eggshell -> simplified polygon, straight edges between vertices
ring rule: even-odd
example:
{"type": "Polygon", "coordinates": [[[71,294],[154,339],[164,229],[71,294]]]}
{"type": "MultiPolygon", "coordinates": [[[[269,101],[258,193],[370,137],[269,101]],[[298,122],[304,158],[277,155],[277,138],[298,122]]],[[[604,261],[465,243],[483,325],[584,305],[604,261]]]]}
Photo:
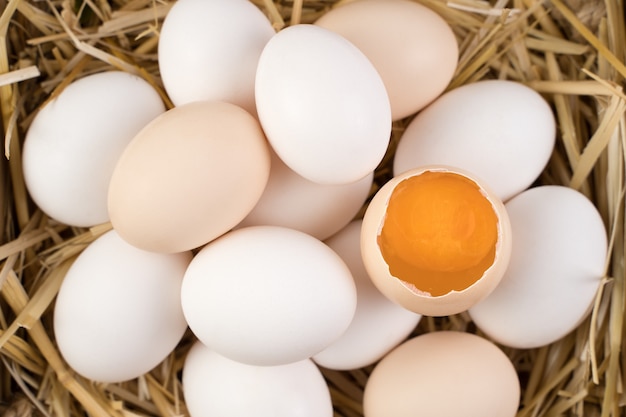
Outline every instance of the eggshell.
{"type": "Polygon", "coordinates": [[[343,37],[329,30],[309,24],[300,24],[283,29],[268,42],[261,55],[257,70],[255,87],[258,116],[270,143],[281,159],[293,170],[310,181],[328,184],[338,184],[354,182],[370,174],[383,158],[390,140],[391,124],[391,113],[389,101],[383,82],[374,67],[361,51],[343,37]]]}
{"type": "Polygon", "coordinates": [[[122,238],[141,249],[164,253],[173,253],[197,248],[230,230],[250,212],[262,194],[269,177],[270,165],[269,149],[261,128],[255,118],[239,107],[226,102],[194,102],[171,109],[143,128],[126,148],[114,170],[109,186],[108,205],[111,222],[122,238]]]}
{"type": "Polygon", "coordinates": [[[420,112],[410,123],[401,137],[394,158],[393,169],[395,176],[407,170],[425,165],[440,164],[452,166],[471,172],[490,186],[501,200],[505,201],[529,187],[546,166],[555,144],[556,128],[553,112],[547,102],[534,90],[520,83],[506,80],[484,80],[459,87],[445,93],[420,112]]]}
{"type": "Polygon", "coordinates": [[[370,60],[382,78],[389,96],[393,120],[399,120],[420,110],[442,93],[448,85],[457,67],[458,55],[458,45],[452,29],[443,18],[431,9],[414,1],[402,0],[360,0],[342,4],[333,8],[318,19],[314,24],[338,33],[359,48],[370,60]]]}
{"type": "Polygon", "coordinates": [[[503,204],[485,183],[465,171],[453,167],[437,166],[426,166],[404,172],[386,183],[376,194],[368,206],[363,221],[361,235],[361,250],[364,264],[374,284],[385,296],[407,309],[423,315],[434,316],[442,316],[455,314],[465,311],[492,292],[499,283],[507,267],[511,251],[511,231],[508,216],[503,204]],[[453,290],[444,295],[432,296],[428,293],[417,289],[412,285],[399,279],[392,275],[379,247],[378,238],[383,226],[390,198],[395,188],[404,180],[425,172],[449,172],[458,174],[469,179],[477,185],[479,189],[491,204],[497,217],[497,238],[494,262],[477,281],[462,291],[453,290]]]}
{"type": "Polygon", "coordinates": [[[583,194],[564,186],[548,185],[529,189],[507,202],[506,207],[510,217],[514,242],[510,264],[499,286],[484,300],[469,310],[469,314],[479,328],[499,343],[516,348],[535,348],[555,342],[576,328],[589,313],[604,273],[607,251],[607,235],[604,224],[596,208],[583,194]]]}
{"type": "Polygon", "coordinates": [[[353,318],[356,306],[356,288],[349,269],[340,257],[322,242],[302,232],[275,226],[254,226],[232,231],[207,245],[195,256],[185,274],[182,290],[183,311],[191,329],[206,346],[220,354],[238,362],[254,365],[279,365],[303,360],[319,352],[339,337],[347,328],[353,318]]]}
{"type": "Polygon", "coordinates": [[[180,301],[180,291],[183,275],[192,257],[190,252],[168,255],[151,253],[136,248],[123,241],[115,231],[109,231],[90,244],[78,257],[71,266],[61,286],[55,303],[53,329],[60,353],[73,369],[86,378],[101,382],[120,382],[136,378],[148,372],[166,358],[176,346],[187,328],[180,301]]]}
{"type": "Polygon", "coordinates": [[[357,305],[354,317],[350,325],[341,337],[321,352],[313,356],[313,360],[319,365],[329,369],[346,370],[361,368],[372,364],[377,361],[393,348],[406,339],[421,319],[421,316],[403,308],[392,302],[380,293],[372,283],[366,271],[361,258],[360,243],[361,220],[356,220],[324,242],[339,254],[351,270],[356,285],[357,295],[357,305]]]}
{"type": "Polygon", "coordinates": [[[416,416],[447,417],[455,416],[474,417],[496,416],[501,417],[512,417],[516,415],[520,401],[520,383],[515,369],[509,358],[494,344],[474,334],[454,331],[438,331],[418,336],[402,344],[382,359],[374,369],[366,383],[363,402],[365,417],[412,417],[416,416]]]}
{"type": "Polygon", "coordinates": [[[38,112],[28,129],[23,148],[22,161],[24,178],[29,194],[40,209],[53,219],[71,226],[88,227],[107,222],[109,218],[107,210],[107,189],[115,164],[126,146],[143,126],[166,110],[158,92],[149,84],[137,76],[119,71],[111,71],[86,76],[73,82],[38,112]]]}
{"type": "Polygon", "coordinates": [[[329,389],[319,369],[308,359],[285,365],[262,367],[243,364],[228,359],[212,351],[197,341],[188,353],[184,365],[182,379],[185,402],[191,417],[213,416],[220,417],[247,417],[251,416],[262,417],[332,417],[333,411],[329,389]]]}
{"type": "Polygon", "coordinates": [[[195,101],[212,100],[231,102],[242,107],[255,115],[254,82],[258,59],[264,46],[275,33],[270,21],[254,4],[247,0],[177,0],[165,17],[159,36],[158,53],[159,70],[166,90],[173,103],[177,106],[195,101]]]}
{"type": "Polygon", "coordinates": [[[270,225],[287,227],[302,231],[319,239],[324,240],[342,229],[358,214],[369,195],[373,182],[373,172],[363,178],[353,183],[330,185],[315,183],[303,178],[284,164],[273,151],[272,160],[268,183],[260,199],[254,208],[237,227],[243,227],[257,225],[270,225]]]}

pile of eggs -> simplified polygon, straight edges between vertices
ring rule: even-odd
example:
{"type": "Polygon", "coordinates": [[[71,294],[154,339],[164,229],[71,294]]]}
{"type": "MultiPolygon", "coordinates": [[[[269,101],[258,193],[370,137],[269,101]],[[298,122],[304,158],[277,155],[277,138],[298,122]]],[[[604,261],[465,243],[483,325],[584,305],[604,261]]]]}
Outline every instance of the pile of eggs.
{"type": "Polygon", "coordinates": [[[365,417],[422,415],[514,416],[519,406],[520,384],[513,365],[497,344],[522,349],[547,345],[566,335],[588,315],[603,275],[607,249],[606,231],[597,210],[580,192],[559,185],[532,186],[547,164],[555,144],[555,121],[550,107],[539,94],[518,82],[488,79],[446,91],[458,62],[458,47],[453,31],[437,13],[411,0],[357,0],[332,9],[313,24],[297,24],[276,32],[264,14],[247,0],[177,0],[164,21],[159,42],[159,70],[173,108],[167,109],[157,91],[140,77],[116,71],[88,75],[72,83],[40,111],[31,124],[23,148],[24,177],[31,197],[48,216],[67,225],[87,227],[110,222],[113,228],[90,244],[76,259],[65,277],[54,307],[54,333],[60,352],[74,371],[94,381],[112,383],[134,379],[154,368],[176,348],[188,327],[198,339],[186,357],[182,378],[185,400],[191,416],[333,416],[330,393],[318,366],[344,371],[375,364],[364,393],[365,417]],[[450,316],[466,311],[488,339],[470,333],[440,331],[409,338],[422,316],[450,316]],[[412,116],[393,156],[394,177],[375,193],[362,219],[357,216],[372,190],[374,172],[389,149],[392,122],[412,116]]]}

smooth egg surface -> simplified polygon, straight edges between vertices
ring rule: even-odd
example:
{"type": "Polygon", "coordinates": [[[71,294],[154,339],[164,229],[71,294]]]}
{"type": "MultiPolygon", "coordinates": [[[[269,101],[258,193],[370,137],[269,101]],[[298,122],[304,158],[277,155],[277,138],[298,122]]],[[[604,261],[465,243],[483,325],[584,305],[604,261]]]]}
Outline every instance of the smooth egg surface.
{"type": "Polygon", "coordinates": [[[233,228],[250,212],[261,196],[269,178],[270,164],[270,151],[264,135],[256,119],[243,109],[230,103],[205,101],[191,103],[171,109],[143,128],[126,148],[115,169],[109,186],[108,205],[111,222],[122,238],[142,249],[164,253],[172,253],[198,248],[233,228]]]}
{"type": "Polygon", "coordinates": [[[470,316],[479,328],[496,341],[504,345],[517,348],[535,348],[549,344],[563,337],[579,325],[589,314],[603,277],[608,252],[607,233],[600,215],[594,205],[582,193],[564,186],[548,185],[532,188],[523,192],[506,203],[506,208],[509,213],[514,241],[510,264],[500,284],[488,297],[469,310],[470,316]]]}
{"type": "Polygon", "coordinates": [[[180,0],[174,3],[165,18],[159,34],[158,53],[159,71],[168,95],[176,106],[195,101],[212,100],[231,102],[255,115],[254,80],[259,57],[264,46],[275,33],[270,21],[253,3],[247,0],[180,0]]]}
{"type": "Polygon", "coordinates": [[[393,120],[399,120],[420,110],[441,94],[448,85],[457,67],[458,55],[458,45],[452,29],[443,18],[431,9],[414,1],[402,0],[361,0],[342,4],[333,8],[319,18],[314,24],[338,33],[356,46],[367,56],[381,76],[389,96],[393,120]]]}
{"type": "Polygon", "coordinates": [[[268,366],[285,364],[309,358],[325,348],[345,332],[353,318],[356,307],[356,289],[350,270],[340,256],[322,242],[302,232],[278,226],[251,226],[230,232],[204,246],[194,258],[185,274],[182,289],[182,307],[190,328],[202,343],[218,353],[233,360],[252,365],[268,366]]]}
{"type": "Polygon", "coordinates": [[[364,263],[373,282],[383,294],[408,309],[422,315],[441,316],[459,313],[466,310],[488,294],[497,286],[508,264],[511,247],[511,236],[508,216],[502,203],[487,186],[466,172],[455,168],[430,166],[408,171],[392,179],[378,191],[368,206],[363,221],[361,236],[361,247],[364,263]]]}
{"type": "Polygon", "coordinates": [[[272,160],[269,180],[260,199],[253,209],[237,227],[242,227],[258,225],[270,225],[286,227],[302,231],[319,239],[324,240],[342,229],[358,214],[369,195],[373,182],[374,172],[353,183],[341,184],[321,184],[312,182],[296,173],[284,164],[276,154],[272,151],[272,160]]]}
{"type": "Polygon", "coordinates": [[[185,402],[191,417],[213,416],[218,417],[332,417],[333,411],[329,389],[319,369],[308,359],[289,364],[263,367],[243,364],[229,359],[216,353],[197,341],[188,353],[184,363],[182,379],[185,402]]]}
{"type": "Polygon", "coordinates": [[[420,335],[411,339],[394,349],[377,364],[366,383],[363,402],[365,417],[409,417],[420,416],[453,417],[483,417],[487,416],[512,417],[516,415],[520,401],[520,384],[516,370],[510,359],[493,343],[474,334],[454,331],[438,331],[420,335]]]}
{"type": "Polygon", "coordinates": [[[157,254],[138,249],[123,241],[113,229],[99,237],[82,252],[70,267],[59,290],[55,305],[53,322],[55,338],[60,352],[71,368],[86,378],[100,382],[121,382],[136,378],[152,370],[171,353],[181,339],[187,327],[181,306],[180,295],[183,276],[193,256],[190,252],[171,254],[157,254]]]}
{"type": "Polygon", "coordinates": [[[127,145],[145,125],[165,111],[165,106],[157,91],[146,81],[134,75],[119,71],[111,71],[86,76],[73,82],[37,113],[27,132],[23,148],[22,159],[24,179],[29,193],[38,207],[53,219],[71,226],[89,227],[109,221],[107,206],[107,192],[110,179],[118,159],[127,145]]]}
{"type": "Polygon", "coordinates": [[[393,167],[394,175],[425,165],[440,164],[452,166],[465,170],[482,179],[503,202],[530,186],[544,169],[552,153],[556,138],[556,124],[552,109],[539,93],[521,83],[505,80],[485,80],[464,85],[446,92],[421,111],[409,124],[400,139],[394,156],[393,167]]]}
{"type": "Polygon", "coordinates": [[[384,156],[390,140],[391,126],[391,112],[388,96],[383,82],[373,65],[358,48],[341,36],[329,30],[311,24],[299,24],[282,29],[268,42],[261,55],[256,75],[256,102],[259,119],[272,147],[288,167],[311,181],[326,184],[343,184],[357,181],[373,172],[384,156]]]}
{"type": "Polygon", "coordinates": [[[351,270],[356,285],[357,295],[357,305],[354,317],[350,325],[341,337],[321,352],[313,356],[313,360],[319,365],[329,369],[342,370],[358,369],[372,364],[380,359],[393,348],[406,339],[421,319],[421,315],[412,312],[392,302],[377,290],[369,278],[362,260],[360,248],[360,235],[362,221],[356,219],[339,232],[325,241],[328,246],[341,256],[351,270]]]}

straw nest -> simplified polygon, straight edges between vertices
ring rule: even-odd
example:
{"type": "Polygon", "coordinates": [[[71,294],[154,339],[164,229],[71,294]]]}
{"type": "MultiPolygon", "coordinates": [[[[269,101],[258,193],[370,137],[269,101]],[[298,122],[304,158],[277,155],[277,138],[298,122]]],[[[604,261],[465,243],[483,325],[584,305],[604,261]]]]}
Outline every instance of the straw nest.
{"type": "MultiPolygon", "coordinates": [[[[54,415],[65,416],[90,414],[94,417],[132,415],[186,415],[179,377],[183,359],[193,337],[188,334],[174,353],[152,372],[128,383],[104,385],[85,380],[68,368],[57,351],[51,329],[51,312],[55,295],[72,260],[87,244],[109,228],[108,224],[88,230],[68,227],[50,220],[29,202],[21,173],[20,146],[36,110],[73,80],[83,75],[115,68],[141,75],[162,92],[156,59],[159,28],[172,3],[165,0],[42,0],[36,1],[0,0],[0,102],[6,159],[2,158],[0,244],[0,416],[54,415]]],[[[558,121],[557,148],[539,182],[565,185],[580,190],[593,201],[603,217],[610,236],[611,250],[605,277],[590,317],[568,336],[548,346],[530,350],[504,349],[518,370],[522,384],[522,404],[518,416],[618,416],[624,403],[622,356],[626,288],[624,281],[624,142],[626,138],[626,96],[622,91],[625,72],[626,39],[623,3],[617,1],[553,0],[549,1],[523,0],[418,0],[443,16],[452,26],[460,42],[460,63],[450,88],[488,77],[520,81],[540,92],[551,103],[558,121]]],[[[350,372],[323,371],[330,387],[337,416],[362,416],[361,395],[371,367],[350,372]]],[[[296,23],[313,21],[337,2],[330,0],[254,0],[278,29],[296,23]]],[[[466,314],[422,320],[415,333],[447,329],[478,332],[466,314]]],[[[389,156],[381,165],[377,177],[378,185],[389,179],[389,156]]],[[[395,123],[389,155],[408,120],[395,123]]]]}

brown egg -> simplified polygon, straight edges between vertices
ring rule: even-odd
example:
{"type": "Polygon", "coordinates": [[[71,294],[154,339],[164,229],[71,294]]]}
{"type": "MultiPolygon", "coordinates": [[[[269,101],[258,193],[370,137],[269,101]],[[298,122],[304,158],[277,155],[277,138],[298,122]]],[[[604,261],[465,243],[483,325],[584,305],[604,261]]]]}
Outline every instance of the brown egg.
{"type": "Polygon", "coordinates": [[[500,281],[508,265],[511,251],[511,227],[504,205],[488,187],[466,171],[444,166],[430,166],[411,170],[397,176],[384,185],[374,196],[365,213],[361,231],[361,247],[364,264],[373,282],[382,293],[405,308],[419,314],[431,316],[443,316],[463,312],[491,293],[500,281]]]}
{"type": "Polygon", "coordinates": [[[423,334],[408,340],[393,350],[376,365],[367,382],[363,395],[364,417],[413,417],[417,416],[476,417],[515,417],[519,406],[521,386],[514,365],[501,349],[491,342],[474,334],[455,331],[437,331],[423,334]]]}
{"type": "Polygon", "coordinates": [[[108,206],[111,223],[123,239],[136,247],[153,252],[168,253],[180,252],[200,247],[231,229],[250,212],[261,196],[269,178],[270,162],[269,146],[257,120],[238,106],[223,102],[196,102],[173,108],[152,121],[130,142],[118,162],[109,185],[108,206]]]}
{"type": "Polygon", "coordinates": [[[350,2],[344,2],[320,17],[314,24],[340,34],[360,49],[374,65],[384,83],[389,96],[393,120],[398,120],[414,113],[426,106],[443,92],[453,77],[458,64],[458,45],[453,30],[443,18],[433,10],[417,2],[408,0],[361,0],[350,2]]]}

